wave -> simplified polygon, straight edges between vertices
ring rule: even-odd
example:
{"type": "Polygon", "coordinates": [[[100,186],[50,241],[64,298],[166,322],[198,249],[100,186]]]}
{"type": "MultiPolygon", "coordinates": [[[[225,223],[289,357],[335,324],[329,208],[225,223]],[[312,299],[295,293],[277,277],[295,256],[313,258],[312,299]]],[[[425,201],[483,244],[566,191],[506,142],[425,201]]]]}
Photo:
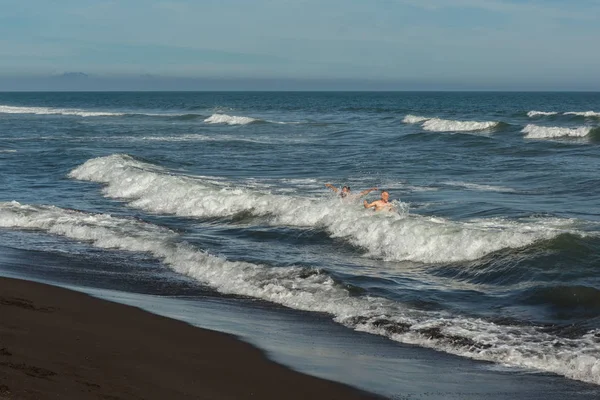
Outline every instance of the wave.
{"type": "Polygon", "coordinates": [[[0,153],[16,153],[17,151],[18,150],[8,149],[0,149],[0,153]]]}
{"type": "Polygon", "coordinates": [[[48,115],[71,115],[84,117],[107,116],[122,116],[126,113],[109,112],[91,111],[76,109],[65,109],[42,107],[18,107],[14,106],[0,105],[0,113],[11,114],[25,114],[48,115]]]}
{"type": "Polygon", "coordinates": [[[263,121],[261,120],[248,117],[238,116],[232,116],[225,114],[214,114],[204,120],[205,123],[214,124],[240,125],[245,125],[256,122],[263,121]]]}
{"type": "MultiPolygon", "coordinates": [[[[555,225],[541,218],[533,228],[529,221],[523,225],[517,222],[501,225],[492,220],[481,223],[458,222],[404,213],[379,213],[375,215],[358,203],[343,203],[337,198],[307,198],[273,194],[239,187],[218,186],[193,177],[178,175],[160,167],[137,160],[127,155],[118,154],[89,160],[72,171],[69,176],[74,179],[91,181],[105,184],[104,193],[108,197],[126,200],[130,206],[152,212],[197,218],[230,218],[243,213],[267,219],[270,224],[278,226],[294,226],[325,230],[330,237],[341,238],[366,251],[368,257],[396,261],[412,261],[426,263],[439,263],[478,259],[496,251],[507,248],[520,248],[541,240],[550,239],[564,232],[562,223],[555,225]]],[[[407,205],[397,202],[398,209],[404,209],[407,205]]]]}
{"type": "Polygon", "coordinates": [[[556,115],[559,113],[557,112],[553,112],[535,111],[530,111],[527,113],[528,117],[547,116],[556,115]]]}
{"type": "Polygon", "coordinates": [[[528,124],[523,128],[521,132],[526,134],[525,138],[536,139],[542,139],[562,137],[586,137],[594,128],[590,126],[584,126],[576,128],[558,127],[552,127],[540,126],[532,124],[528,124]]]}
{"type": "Polygon", "coordinates": [[[11,114],[24,114],[47,115],[62,115],[69,116],[92,117],[111,117],[134,116],[141,116],[165,118],[169,118],[181,120],[188,120],[200,118],[204,117],[200,114],[157,112],[119,112],[97,111],[78,109],[55,108],[47,107],[21,107],[4,105],[0,105],[0,113],[11,114]]]}
{"type": "Polygon", "coordinates": [[[590,111],[587,111],[583,112],[565,112],[564,115],[572,115],[585,117],[600,118],[600,112],[590,111]]]}
{"type": "Polygon", "coordinates": [[[409,114],[404,117],[403,122],[406,123],[411,124],[415,124],[423,122],[431,118],[427,117],[425,117],[413,115],[409,114]]]}
{"type": "Polygon", "coordinates": [[[513,193],[517,190],[510,188],[505,187],[490,185],[478,184],[465,182],[455,181],[451,181],[444,184],[451,186],[462,187],[469,190],[482,191],[488,191],[506,193],[513,193]]]}
{"type": "Polygon", "coordinates": [[[481,122],[477,121],[466,121],[448,120],[437,118],[432,118],[412,115],[408,114],[402,121],[406,123],[413,124],[421,123],[424,130],[435,132],[464,132],[481,131],[499,127],[501,123],[496,121],[485,121],[481,122]]]}
{"type": "MultiPolygon", "coordinates": [[[[590,111],[585,111],[581,112],[575,111],[569,111],[567,112],[563,112],[562,115],[570,115],[589,118],[600,118],[600,112],[590,111]]],[[[526,114],[530,117],[549,116],[557,115],[560,113],[558,112],[533,111],[530,111],[526,114]]]]}
{"type": "Polygon", "coordinates": [[[447,120],[434,118],[428,120],[423,123],[423,129],[435,132],[445,132],[458,131],[463,132],[488,130],[499,126],[500,122],[486,121],[482,122],[472,121],[463,121],[447,120]]]}
{"type": "Polygon", "coordinates": [[[466,357],[556,373],[572,378],[600,385],[600,376],[597,372],[600,365],[600,330],[588,331],[576,338],[564,338],[537,326],[506,325],[446,312],[412,309],[401,303],[375,296],[354,294],[341,282],[337,282],[326,271],[299,266],[279,267],[243,262],[231,261],[211,255],[180,239],[177,233],[165,228],[134,219],[115,217],[105,214],[95,214],[43,205],[24,205],[16,202],[0,203],[0,227],[24,230],[37,230],[87,242],[96,248],[148,253],[176,272],[208,285],[221,293],[253,297],[295,309],[330,314],[334,321],[356,330],[384,336],[399,342],[414,344],[466,357]]]}

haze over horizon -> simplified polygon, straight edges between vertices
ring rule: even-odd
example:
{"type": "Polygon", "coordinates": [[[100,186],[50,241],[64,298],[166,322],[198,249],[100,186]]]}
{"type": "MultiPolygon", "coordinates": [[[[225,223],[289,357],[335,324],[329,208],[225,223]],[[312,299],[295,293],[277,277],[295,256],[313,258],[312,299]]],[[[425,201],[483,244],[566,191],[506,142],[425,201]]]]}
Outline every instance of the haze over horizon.
{"type": "Polygon", "coordinates": [[[600,0],[583,0],[571,3],[555,0],[509,1],[505,0],[332,0],[321,2],[314,0],[260,0],[245,2],[239,0],[173,1],[163,0],[111,2],[65,0],[56,5],[40,1],[0,0],[3,12],[0,18],[0,90],[428,90],[600,90],[600,53],[592,49],[600,36],[600,27],[595,23],[600,12],[600,0]]]}

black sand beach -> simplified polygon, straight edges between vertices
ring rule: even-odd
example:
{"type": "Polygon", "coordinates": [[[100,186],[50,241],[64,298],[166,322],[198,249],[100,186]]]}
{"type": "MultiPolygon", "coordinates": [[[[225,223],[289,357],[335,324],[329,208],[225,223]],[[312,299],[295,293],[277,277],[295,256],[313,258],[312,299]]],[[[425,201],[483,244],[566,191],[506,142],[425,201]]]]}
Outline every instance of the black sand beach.
{"type": "Polygon", "coordinates": [[[154,315],[135,308],[93,298],[87,295],[43,284],[7,278],[0,278],[0,399],[246,399],[298,399],[315,398],[342,399],[377,398],[347,386],[301,374],[268,360],[260,350],[229,335],[194,327],[182,322],[154,315]]]}

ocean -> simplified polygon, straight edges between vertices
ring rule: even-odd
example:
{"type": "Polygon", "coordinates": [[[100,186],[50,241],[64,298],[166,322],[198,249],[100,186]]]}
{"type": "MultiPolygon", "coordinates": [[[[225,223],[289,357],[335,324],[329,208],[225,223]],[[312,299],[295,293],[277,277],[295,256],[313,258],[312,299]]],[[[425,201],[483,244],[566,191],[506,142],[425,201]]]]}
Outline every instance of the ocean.
{"type": "Polygon", "coordinates": [[[388,342],[407,344],[519,371],[551,374],[600,386],[600,93],[307,92],[131,92],[75,93],[0,93],[0,254],[0,269],[35,278],[103,289],[176,298],[202,294],[197,301],[225,297],[243,306],[247,301],[326,317],[337,326],[385,338],[388,342]],[[381,189],[388,190],[395,209],[391,212],[366,210],[361,202],[377,200],[381,189]],[[324,185],[350,186],[354,194],[374,186],[379,189],[364,196],[342,199],[324,185]],[[64,262],[31,262],[35,257],[59,259],[64,262]]]}

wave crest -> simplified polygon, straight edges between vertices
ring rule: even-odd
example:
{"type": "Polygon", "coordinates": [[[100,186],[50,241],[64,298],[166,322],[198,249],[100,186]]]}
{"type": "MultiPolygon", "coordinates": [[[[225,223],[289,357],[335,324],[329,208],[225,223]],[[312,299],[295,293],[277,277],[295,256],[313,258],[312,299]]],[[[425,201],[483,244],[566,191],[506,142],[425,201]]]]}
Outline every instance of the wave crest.
{"type": "Polygon", "coordinates": [[[523,128],[521,132],[526,134],[525,138],[536,139],[544,139],[562,137],[586,137],[593,129],[593,127],[585,126],[576,128],[558,127],[550,127],[540,126],[532,124],[528,124],[523,128]]]}
{"type": "Polygon", "coordinates": [[[248,117],[238,116],[232,116],[225,114],[214,114],[204,120],[205,123],[214,124],[240,125],[246,125],[255,122],[261,121],[261,120],[248,117]]]}
{"type": "MultiPolygon", "coordinates": [[[[540,240],[549,239],[563,232],[562,226],[556,227],[541,219],[537,228],[531,228],[530,224],[508,223],[494,220],[465,223],[415,215],[388,213],[374,214],[365,210],[360,203],[342,203],[336,198],[306,198],[259,192],[251,189],[219,185],[196,178],[173,174],[162,168],[136,160],[126,155],[112,155],[89,160],[69,173],[69,177],[96,182],[105,184],[104,193],[108,197],[126,199],[130,206],[152,212],[199,218],[230,218],[240,213],[246,213],[267,218],[270,224],[278,226],[292,226],[322,229],[331,237],[344,239],[356,246],[365,250],[369,257],[397,261],[412,261],[426,263],[438,263],[474,260],[501,249],[523,247],[540,240]]],[[[398,208],[402,209],[405,205],[399,202],[398,208]]]]}
{"type": "Polygon", "coordinates": [[[430,119],[429,117],[425,117],[413,115],[409,114],[404,117],[403,122],[409,124],[415,124],[423,122],[430,119]]]}
{"type": "Polygon", "coordinates": [[[413,115],[408,115],[404,116],[403,123],[416,124],[421,123],[424,130],[435,132],[461,132],[482,131],[498,127],[501,122],[493,121],[485,121],[481,122],[477,121],[467,121],[449,120],[437,118],[432,118],[413,115]]]}
{"type": "Polygon", "coordinates": [[[488,121],[481,122],[475,121],[465,121],[447,120],[436,118],[426,120],[423,124],[423,129],[435,132],[448,132],[457,131],[462,132],[477,131],[481,131],[497,127],[500,122],[488,121]]]}
{"type": "Polygon", "coordinates": [[[530,111],[527,113],[528,117],[547,116],[556,115],[559,113],[557,112],[553,112],[535,111],[530,111]]]}
{"type": "Polygon", "coordinates": [[[84,117],[105,116],[121,116],[125,115],[124,113],[110,112],[89,111],[77,109],[65,109],[42,107],[18,107],[14,106],[0,105],[0,113],[11,114],[25,114],[48,115],[71,115],[84,117]]]}
{"type": "Polygon", "coordinates": [[[577,338],[563,338],[536,326],[502,325],[476,318],[454,314],[414,309],[392,300],[371,295],[361,296],[354,295],[343,285],[338,283],[325,271],[296,266],[275,268],[266,265],[232,261],[211,255],[180,239],[176,233],[168,229],[138,220],[64,209],[52,206],[34,206],[11,202],[0,204],[0,227],[25,230],[32,229],[88,242],[98,248],[148,253],[176,272],[208,285],[221,293],[254,297],[296,309],[329,314],[337,322],[353,329],[383,336],[395,341],[428,347],[466,357],[557,373],[575,379],[600,384],[600,376],[597,372],[600,365],[600,330],[590,331],[577,338]]]}
{"type": "Polygon", "coordinates": [[[586,111],[584,112],[565,112],[564,115],[572,115],[586,117],[596,118],[600,118],[600,112],[590,111],[586,111]]]}

